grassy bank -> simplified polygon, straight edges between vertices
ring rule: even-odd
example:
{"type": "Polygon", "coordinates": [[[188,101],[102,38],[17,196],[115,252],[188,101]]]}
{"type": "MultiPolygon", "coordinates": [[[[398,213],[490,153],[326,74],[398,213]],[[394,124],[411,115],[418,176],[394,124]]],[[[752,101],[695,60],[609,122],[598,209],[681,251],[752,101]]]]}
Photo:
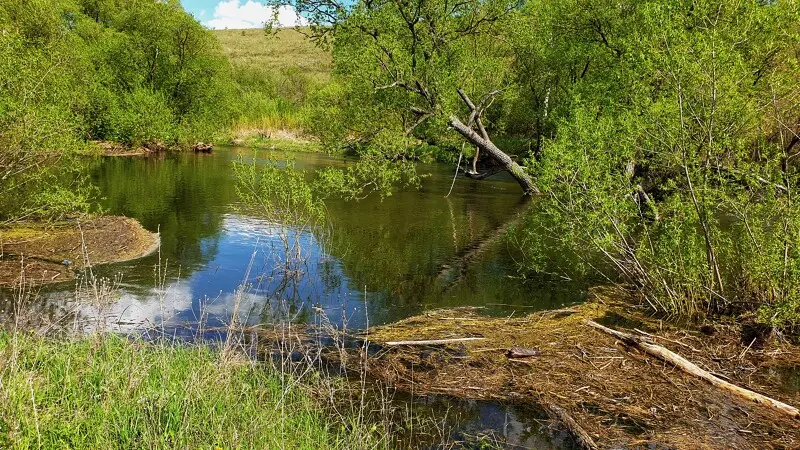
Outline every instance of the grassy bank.
{"type": "Polygon", "coordinates": [[[331,55],[311,42],[302,32],[294,29],[280,29],[271,35],[260,29],[246,30],[218,30],[213,32],[231,65],[234,78],[239,88],[238,104],[238,116],[234,118],[227,141],[222,143],[247,146],[305,151],[318,151],[320,147],[305,135],[302,125],[305,105],[312,92],[329,81],[331,72],[331,55]]]}
{"type": "Polygon", "coordinates": [[[373,427],[371,433],[343,422],[332,424],[311,399],[308,391],[314,382],[298,383],[272,368],[245,358],[231,358],[202,346],[159,345],[133,341],[112,335],[96,335],[78,339],[58,340],[20,333],[0,332],[0,447],[31,448],[364,448],[380,446],[383,438],[373,427]]]}

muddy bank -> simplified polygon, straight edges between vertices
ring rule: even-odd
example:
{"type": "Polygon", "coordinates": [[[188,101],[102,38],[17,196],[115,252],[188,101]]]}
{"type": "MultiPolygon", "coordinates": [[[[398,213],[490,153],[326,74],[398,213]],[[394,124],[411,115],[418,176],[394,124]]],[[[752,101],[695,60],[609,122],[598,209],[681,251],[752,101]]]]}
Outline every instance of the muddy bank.
{"type": "MultiPolygon", "coordinates": [[[[749,328],[733,323],[678,328],[665,321],[651,319],[629,305],[596,296],[592,302],[569,310],[531,314],[523,317],[486,318],[473,309],[440,310],[370,330],[368,338],[382,349],[373,353],[367,365],[370,375],[402,390],[419,394],[445,394],[459,397],[543,406],[561,423],[560,410],[602,448],[795,448],[800,446],[800,421],[766,406],[749,402],[711,385],[584,323],[591,319],[612,328],[643,337],[678,354],[723,379],[794,406],[800,405],[800,391],[775,376],[800,365],[800,348],[773,335],[752,334],[749,328]],[[473,338],[469,340],[431,345],[386,345],[391,342],[473,338]]],[[[358,364],[363,355],[353,353],[347,364],[358,364]]]]}
{"type": "Polygon", "coordinates": [[[158,249],[159,239],[158,234],[147,231],[134,219],[117,216],[104,216],[47,227],[34,224],[0,231],[0,285],[12,285],[23,281],[35,284],[46,284],[67,281],[75,278],[75,271],[80,270],[92,265],[126,261],[148,255],[158,249]]]}

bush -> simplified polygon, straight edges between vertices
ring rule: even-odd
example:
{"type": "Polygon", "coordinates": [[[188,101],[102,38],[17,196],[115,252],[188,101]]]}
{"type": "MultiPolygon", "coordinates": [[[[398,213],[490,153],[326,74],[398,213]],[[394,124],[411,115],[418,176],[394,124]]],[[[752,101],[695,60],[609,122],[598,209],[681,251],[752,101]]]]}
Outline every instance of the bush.
{"type": "Polygon", "coordinates": [[[175,117],[163,94],[144,88],[137,88],[132,92],[122,97],[119,104],[111,107],[105,118],[108,125],[104,127],[107,131],[106,138],[119,142],[137,146],[150,141],[171,142],[175,140],[175,117]]]}

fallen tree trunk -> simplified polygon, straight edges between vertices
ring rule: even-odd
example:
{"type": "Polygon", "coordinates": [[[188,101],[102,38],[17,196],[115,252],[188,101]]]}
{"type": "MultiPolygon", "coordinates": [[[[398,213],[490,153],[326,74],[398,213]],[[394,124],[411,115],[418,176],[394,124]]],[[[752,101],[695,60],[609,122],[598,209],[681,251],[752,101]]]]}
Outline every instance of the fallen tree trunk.
{"type": "Polygon", "coordinates": [[[438,339],[436,340],[401,341],[397,341],[387,342],[383,345],[391,346],[395,346],[406,345],[410,346],[423,345],[434,345],[469,341],[484,340],[484,338],[476,337],[468,337],[466,338],[438,339]]]}
{"type": "Polygon", "coordinates": [[[796,419],[800,419],[800,410],[787,404],[747,389],[738,386],[724,380],[702,369],[698,366],[666,348],[647,342],[642,339],[632,335],[608,328],[591,320],[583,322],[594,328],[619,339],[627,344],[640,349],[650,355],[669,363],[690,374],[706,381],[714,386],[728,391],[744,399],[765,405],[796,419]]]}
{"type": "Polygon", "coordinates": [[[453,128],[470,142],[481,150],[485,152],[501,166],[503,170],[508,171],[521,187],[526,195],[538,194],[539,190],[535,186],[531,178],[520,165],[515,162],[510,156],[501,150],[490,141],[485,139],[471,128],[463,123],[456,116],[451,115],[449,119],[449,123],[453,128]]]}

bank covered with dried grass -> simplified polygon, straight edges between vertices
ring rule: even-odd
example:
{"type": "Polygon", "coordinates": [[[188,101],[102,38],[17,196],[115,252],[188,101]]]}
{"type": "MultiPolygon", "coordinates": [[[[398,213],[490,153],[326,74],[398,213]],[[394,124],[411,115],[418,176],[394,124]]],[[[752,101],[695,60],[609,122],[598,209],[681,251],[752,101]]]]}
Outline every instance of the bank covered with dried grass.
{"type": "Polygon", "coordinates": [[[732,322],[728,324],[674,326],[670,321],[648,318],[636,308],[596,294],[591,302],[578,307],[517,317],[492,318],[481,316],[473,309],[439,310],[369,330],[369,340],[376,343],[408,341],[399,345],[384,345],[369,362],[369,371],[375,377],[401,389],[420,394],[444,394],[470,398],[537,404],[547,410],[552,418],[571,429],[585,447],[609,448],[651,446],[670,448],[793,448],[800,445],[800,419],[777,409],[750,401],[713,385],[588,324],[588,320],[600,323],[684,357],[712,376],[795,407],[800,406],[800,391],[779,378],[800,364],[800,348],[775,335],[753,333],[751,329],[732,322]],[[451,342],[426,344],[425,340],[455,339],[451,342]],[[590,442],[580,440],[581,432],[590,442]]]}
{"type": "Polygon", "coordinates": [[[54,224],[29,223],[6,229],[0,229],[0,286],[18,285],[23,282],[30,284],[45,284],[69,281],[75,278],[75,270],[83,269],[92,265],[120,262],[139,258],[151,254],[157,250],[160,242],[159,234],[148,231],[135,219],[119,216],[99,216],[86,219],[54,224]]]}

